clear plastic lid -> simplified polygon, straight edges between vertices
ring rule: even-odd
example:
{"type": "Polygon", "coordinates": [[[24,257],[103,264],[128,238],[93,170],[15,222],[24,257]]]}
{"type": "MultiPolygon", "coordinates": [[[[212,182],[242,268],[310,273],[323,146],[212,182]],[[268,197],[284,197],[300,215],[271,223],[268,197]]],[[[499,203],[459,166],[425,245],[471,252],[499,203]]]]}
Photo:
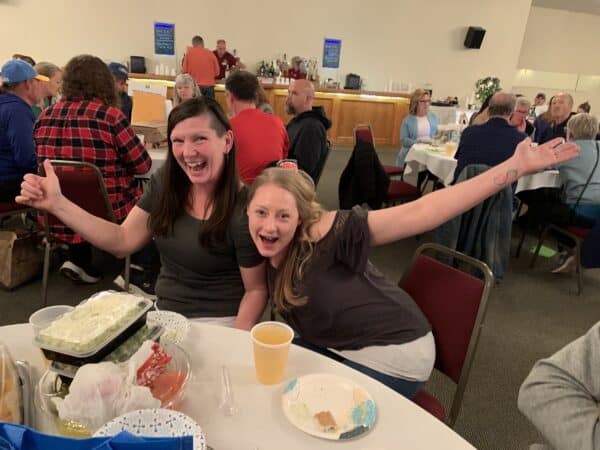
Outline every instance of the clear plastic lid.
{"type": "Polygon", "coordinates": [[[96,294],[40,331],[33,341],[42,349],[79,358],[84,358],[94,355],[144,316],[153,305],[152,300],[126,293],[113,291],[104,291],[96,294]]]}

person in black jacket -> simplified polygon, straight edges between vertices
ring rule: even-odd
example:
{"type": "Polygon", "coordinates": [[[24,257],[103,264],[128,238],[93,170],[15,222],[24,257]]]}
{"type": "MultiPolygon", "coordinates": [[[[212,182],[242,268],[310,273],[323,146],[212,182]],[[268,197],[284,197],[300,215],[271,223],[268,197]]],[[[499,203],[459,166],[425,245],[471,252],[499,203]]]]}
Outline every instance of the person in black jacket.
{"type": "Polygon", "coordinates": [[[314,93],[314,87],[310,81],[303,79],[293,80],[289,87],[286,103],[286,112],[294,116],[286,127],[290,142],[288,158],[297,160],[299,168],[308,173],[315,182],[324,166],[328,145],[326,133],[331,126],[331,121],[326,117],[322,107],[313,107],[314,93]]]}
{"type": "Polygon", "coordinates": [[[127,94],[127,89],[128,71],[127,67],[121,64],[112,61],[108,66],[113,76],[115,84],[115,88],[120,101],[120,108],[123,113],[131,123],[132,115],[132,108],[133,106],[131,97],[127,94]]]}

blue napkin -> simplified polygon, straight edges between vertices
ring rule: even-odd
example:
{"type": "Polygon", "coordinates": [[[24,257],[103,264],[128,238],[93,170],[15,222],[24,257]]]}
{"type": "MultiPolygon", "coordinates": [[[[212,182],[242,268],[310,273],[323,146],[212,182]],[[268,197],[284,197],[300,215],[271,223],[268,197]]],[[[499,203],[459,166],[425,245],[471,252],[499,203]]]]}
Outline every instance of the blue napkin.
{"type": "Polygon", "coordinates": [[[142,437],[135,436],[125,431],[111,437],[100,437],[84,439],[75,439],[43,434],[24,426],[11,423],[0,422],[0,450],[43,450],[50,449],[73,450],[133,450],[137,449],[152,450],[193,450],[193,436],[156,438],[142,437]]]}

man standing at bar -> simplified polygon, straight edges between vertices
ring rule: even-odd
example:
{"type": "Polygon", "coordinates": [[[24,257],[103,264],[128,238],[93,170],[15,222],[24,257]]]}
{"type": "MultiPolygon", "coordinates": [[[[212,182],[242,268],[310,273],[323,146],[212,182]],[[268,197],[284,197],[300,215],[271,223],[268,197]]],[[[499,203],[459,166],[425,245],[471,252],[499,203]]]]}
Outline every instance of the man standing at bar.
{"type": "Polygon", "coordinates": [[[328,144],[326,132],[331,126],[331,121],[326,117],[322,107],[313,107],[314,95],[314,88],[311,82],[305,79],[295,79],[288,88],[288,96],[286,102],[286,112],[294,116],[286,127],[290,141],[290,146],[288,158],[297,160],[299,168],[305,171],[316,181],[324,165],[328,144]]]}
{"type": "Polygon", "coordinates": [[[226,41],[223,39],[219,39],[217,42],[217,48],[213,52],[218,61],[220,72],[216,79],[223,79],[227,77],[227,72],[231,71],[234,66],[238,69],[244,69],[245,65],[238,60],[234,55],[227,51],[226,46],[226,41]]]}
{"type": "Polygon", "coordinates": [[[192,47],[189,47],[184,58],[182,68],[182,73],[186,73],[190,74],[197,84],[203,96],[214,98],[214,93],[215,79],[219,74],[219,66],[216,58],[212,51],[205,48],[203,38],[199,36],[194,36],[192,40],[192,47]]]}
{"type": "Polygon", "coordinates": [[[115,89],[120,101],[120,108],[123,113],[128,119],[131,124],[133,101],[132,100],[127,91],[128,71],[127,67],[122,64],[114,62],[111,62],[108,67],[112,74],[114,79],[115,89]]]}

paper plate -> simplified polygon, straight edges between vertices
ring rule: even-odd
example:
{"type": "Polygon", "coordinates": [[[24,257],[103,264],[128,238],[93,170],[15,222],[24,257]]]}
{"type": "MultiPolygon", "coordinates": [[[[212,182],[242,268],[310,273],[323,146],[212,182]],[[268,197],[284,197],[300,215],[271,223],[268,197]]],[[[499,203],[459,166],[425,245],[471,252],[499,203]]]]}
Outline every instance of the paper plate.
{"type": "Polygon", "coordinates": [[[284,413],[288,420],[295,426],[306,433],[322,438],[333,440],[342,440],[355,438],[369,431],[374,425],[377,414],[375,403],[369,393],[354,381],[333,374],[311,374],[291,380],[287,385],[282,396],[282,404],[284,413]]]}
{"type": "Polygon", "coordinates": [[[190,328],[190,322],[186,317],[178,313],[170,311],[159,310],[157,311],[152,311],[147,314],[147,322],[152,323],[157,323],[164,327],[165,331],[161,337],[161,342],[167,341],[175,344],[179,344],[186,338],[190,328]]]}
{"type": "Polygon", "coordinates": [[[122,431],[127,431],[135,435],[146,437],[164,437],[193,436],[194,446],[194,450],[206,450],[206,442],[205,437],[199,425],[189,417],[182,413],[175,411],[163,409],[143,409],[129,412],[114,419],[102,426],[99,430],[94,433],[94,437],[107,436],[112,436],[122,431]]]}

